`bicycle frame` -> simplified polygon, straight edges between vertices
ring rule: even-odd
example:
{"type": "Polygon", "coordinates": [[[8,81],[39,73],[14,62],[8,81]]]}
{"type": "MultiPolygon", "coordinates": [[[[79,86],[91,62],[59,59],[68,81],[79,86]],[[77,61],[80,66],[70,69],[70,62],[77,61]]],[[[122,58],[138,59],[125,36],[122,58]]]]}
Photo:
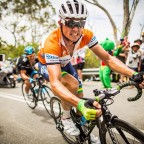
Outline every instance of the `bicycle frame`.
{"type": "Polygon", "coordinates": [[[39,96],[39,91],[40,85],[38,89],[38,90],[37,94],[38,92],[37,96],[34,89],[36,85],[36,82],[33,83],[33,85],[35,85],[30,88],[33,94],[33,96],[36,100],[36,102],[38,102],[39,96]]]}
{"type": "Polygon", "coordinates": [[[92,120],[90,126],[89,124],[90,127],[88,131],[86,132],[84,132],[83,128],[81,127],[83,127],[80,123],[81,118],[79,115],[78,117],[74,109],[72,108],[70,112],[71,117],[76,124],[77,128],[79,129],[81,134],[79,138],[80,140],[80,142],[85,142],[86,140],[90,141],[90,135],[96,125],[97,121],[98,120],[93,121],[92,120]]]}
{"type": "Polygon", "coordinates": [[[33,87],[32,85],[31,90],[35,99],[36,99],[36,102],[40,101],[39,100],[40,95],[39,91],[40,93],[40,88],[42,88],[43,87],[42,82],[43,84],[43,79],[41,77],[36,80],[38,81],[35,81],[32,83],[33,87]],[[38,89],[37,96],[34,89],[36,86],[37,84],[38,87],[38,89]]]}
{"type": "MultiPolygon", "coordinates": [[[[112,114],[109,110],[107,106],[106,104],[105,106],[105,100],[101,100],[100,105],[101,103],[102,109],[102,113],[101,117],[97,118],[93,121],[89,121],[88,123],[88,127],[87,132],[84,131],[82,127],[83,127],[80,123],[80,121],[81,117],[77,118],[77,115],[74,109],[72,108],[70,113],[73,120],[76,124],[77,127],[80,131],[81,135],[79,136],[80,142],[85,142],[86,140],[90,141],[90,135],[93,130],[95,127],[96,126],[98,127],[99,135],[100,139],[103,144],[106,144],[106,140],[101,139],[106,135],[107,131],[108,131],[109,134],[110,132],[111,142],[112,140],[113,144],[116,144],[115,137],[114,139],[114,135],[109,128],[111,128],[113,125],[113,120],[119,117],[115,116],[117,115],[112,115],[112,114]]],[[[116,128],[118,132],[123,139],[126,143],[129,143],[123,132],[120,128],[116,128]]],[[[85,100],[89,100],[89,98],[84,98],[85,100]]]]}
{"type": "MultiPolygon", "coordinates": [[[[87,142],[89,143],[87,144],[91,144],[91,137],[90,135],[96,126],[98,127],[98,131],[101,143],[106,144],[110,142],[110,143],[117,144],[117,142],[121,141],[126,144],[130,144],[131,142],[130,141],[134,142],[138,141],[140,142],[144,142],[144,134],[138,129],[134,126],[112,114],[108,108],[108,106],[112,104],[114,102],[113,97],[119,93],[122,88],[133,84],[132,82],[127,82],[129,83],[123,83],[117,87],[113,89],[109,90],[94,90],[95,98],[91,99],[92,98],[81,98],[85,100],[85,101],[94,100],[100,103],[101,105],[102,114],[101,116],[96,118],[96,120],[90,121],[86,121],[86,122],[83,126],[83,120],[81,123],[82,118],[81,117],[83,116],[78,116],[74,107],[71,108],[70,114],[73,121],[76,125],[76,126],[80,131],[80,135],[75,137],[74,139],[69,138],[69,136],[65,135],[63,131],[64,131],[63,126],[61,122],[61,110],[58,114],[55,114],[54,109],[54,105],[55,101],[57,105],[57,101],[59,106],[60,100],[57,98],[52,98],[51,101],[52,114],[56,124],[56,128],[61,132],[64,137],[64,138],[68,143],[72,144],[77,142],[81,144],[87,142]],[[127,136],[129,135],[133,137],[131,137],[127,136]]],[[[141,97],[142,91],[141,89],[137,89],[138,93],[136,97],[132,97],[131,101],[139,99],[141,97]]],[[[91,106],[93,110],[93,105],[89,105],[89,109],[91,106]]]]}
{"type": "MultiPolygon", "coordinates": [[[[99,133],[100,139],[102,142],[102,138],[101,137],[105,136],[105,135],[107,131],[107,127],[111,127],[112,123],[112,121],[115,117],[116,118],[118,117],[114,115],[115,116],[113,116],[106,105],[104,105],[105,101],[106,100],[102,100],[100,103],[102,107],[102,116],[99,118],[97,119],[99,119],[97,124],[98,130],[99,128],[99,133]]],[[[115,143],[115,141],[113,137],[111,137],[112,142],[115,143]]],[[[103,143],[107,143],[105,142],[107,141],[103,142],[103,143]]]]}

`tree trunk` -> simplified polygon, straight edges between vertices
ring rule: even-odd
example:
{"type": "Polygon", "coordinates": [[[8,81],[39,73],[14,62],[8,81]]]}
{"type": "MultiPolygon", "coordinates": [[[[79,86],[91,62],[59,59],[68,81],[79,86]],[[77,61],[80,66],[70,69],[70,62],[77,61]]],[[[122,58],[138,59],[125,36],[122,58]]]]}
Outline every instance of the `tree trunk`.
{"type": "Polygon", "coordinates": [[[123,21],[123,22],[122,37],[127,36],[129,35],[127,34],[129,34],[132,22],[135,12],[137,6],[139,2],[139,0],[134,0],[132,4],[130,11],[129,8],[129,0],[124,0],[123,3],[124,16],[123,21]]]}
{"type": "Polygon", "coordinates": [[[94,3],[91,2],[87,0],[84,0],[87,2],[91,4],[95,5],[105,12],[109,19],[112,26],[114,38],[116,45],[118,43],[117,30],[117,28],[111,16],[107,10],[102,6],[99,4],[97,0],[93,0],[94,3]]]}
{"type": "MultiPolygon", "coordinates": [[[[124,12],[123,21],[123,25],[121,37],[123,38],[124,36],[128,35],[130,30],[132,21],[135,13],[136,8],[139,2],[139,0],[134,0],[130,11],[129,13],[129,0],[123,0],[123,8],[124,12]]],[[[95,5],[104,11],[108,17],[111,23],[113,29],[114,39],[116,44],[118,43],[117,32],[117,28],[112,18],[107,10],[99,4],[97,0],[93,0],[93,2],[88,1],[90,0],[84,0],[87,2],[91,4],[95,5]]]]}

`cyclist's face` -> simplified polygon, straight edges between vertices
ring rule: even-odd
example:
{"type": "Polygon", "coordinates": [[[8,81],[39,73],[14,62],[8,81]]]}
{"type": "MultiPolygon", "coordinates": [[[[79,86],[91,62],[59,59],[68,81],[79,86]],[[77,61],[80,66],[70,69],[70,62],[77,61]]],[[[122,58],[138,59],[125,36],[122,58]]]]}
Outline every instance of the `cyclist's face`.
{"type": "Polygon", "coordinates": [[[30,55],[27,55],[27,57],[29,60],[30,61],[34,61],[35,59],[35,53],[34,53],[30,55]]]}
{"type": "Polygon", "coordinates": [[[62,24],[62,28],[64,36],[65,36],[70,40],[73,42],[76,42],[80,37],[82,33],[83,28],[85,24],[85,21],[84,20],[76,19],[66,19],[65,22],[65,24],[62,24]]]}
{"type": "Polygon", "coordinates": [[[136,52],[139,50],[139,47],[135,46],[134,45],[132,49],[135,53],[136,52]]]}

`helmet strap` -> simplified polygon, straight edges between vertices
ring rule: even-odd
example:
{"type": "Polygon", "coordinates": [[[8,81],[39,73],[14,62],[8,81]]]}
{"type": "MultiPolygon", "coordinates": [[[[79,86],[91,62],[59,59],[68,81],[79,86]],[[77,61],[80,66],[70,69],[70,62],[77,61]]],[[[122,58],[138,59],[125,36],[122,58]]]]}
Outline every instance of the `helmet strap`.
{"type": "Polygon", "coordinates": [[[62,36],[68,41],[73,42],[73,44],[76,44],[82,36],[81,34],[80,38],[75,42],[74,42],[67,38],[64,34],[62,28],[62,24],[60,24],[61,32],[62,32],[62,36]]]}

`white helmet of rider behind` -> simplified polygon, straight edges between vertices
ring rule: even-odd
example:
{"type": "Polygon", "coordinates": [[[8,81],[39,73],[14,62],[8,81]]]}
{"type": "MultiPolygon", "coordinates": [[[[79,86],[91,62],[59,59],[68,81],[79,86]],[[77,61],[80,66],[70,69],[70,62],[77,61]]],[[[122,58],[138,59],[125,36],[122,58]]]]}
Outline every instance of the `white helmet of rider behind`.
{"type": "Polygon", "coordinates": [[[63,19],[67,18],[71,18],[86,19],[88,16],[88,12],[85,5],[78,0],[69,0],[65,1],[65,2],[61,4],[61,6],[59,10],[59,16],[63,19]]]}

